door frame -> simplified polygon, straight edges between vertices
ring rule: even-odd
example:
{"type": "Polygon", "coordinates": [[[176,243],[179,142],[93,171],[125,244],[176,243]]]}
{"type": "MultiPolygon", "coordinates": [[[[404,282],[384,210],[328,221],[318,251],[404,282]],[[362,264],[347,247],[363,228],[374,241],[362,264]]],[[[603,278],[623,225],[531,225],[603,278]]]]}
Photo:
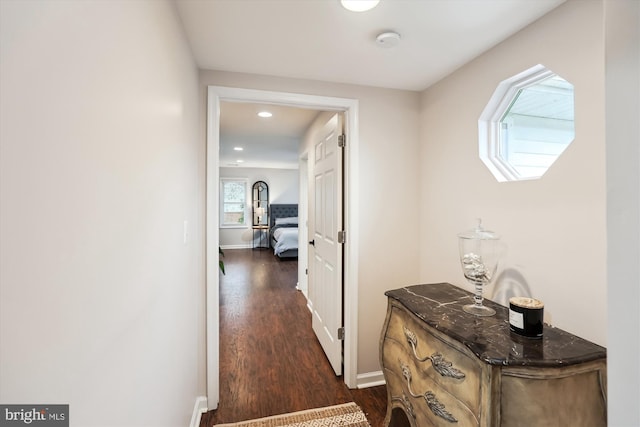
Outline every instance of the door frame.
{"type": "Polygon", "coordinates": [[[309,307],[308,288],[308,277],[306,273],[308,270],[308,209],[309,205],[308,200],[309,193],[308,188],[309,184],[308,169],[309,152],[305,151],[299,158],[299,198],[298,207],[299,225],[298,272],[298,288],[303,294],[307,300],[307,307],[309,307]]]}
{"type": "Polygon", "coordinates": [[[348,234],[344,246],[344,269],[343,273],[344,301],[344,381],[348,388],[357,388],[358,296],[358,213],[359,209],[358,196],[358,130],[359,104],[357,99],[342,98],[217,86],[208,86],[207,97],[206,130],[206,234],[205,238],[206,256],[206,337],[207,405],[209,410],[217,408],[219,400],[219,273],[218,269],[219,221],[219,191],[220,101],[270,104],[329,111],[344,112],[346,143],[344,154],[344,227],[348,234]]]}

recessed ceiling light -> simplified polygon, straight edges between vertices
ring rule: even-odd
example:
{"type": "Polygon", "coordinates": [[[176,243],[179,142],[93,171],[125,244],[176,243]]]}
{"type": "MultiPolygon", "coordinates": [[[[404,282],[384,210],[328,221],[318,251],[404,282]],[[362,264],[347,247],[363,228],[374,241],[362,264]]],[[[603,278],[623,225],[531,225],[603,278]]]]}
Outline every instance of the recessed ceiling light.
{"type": "Polygon", "coordinates": [[[343,7],[348,10],[356,12],[362,12],[370,10],[377,6],[380,0],[340,0],[343,7]]]}
{"type": "Polygon", "coordinates": [[[234,147],[234,150],[237,151],[243,151],[243,147],[234,147]]]}
{"type": "Polygon", "coordinates": [[[267,111],[262,111],[258,113],[258,116],[263,118],[267,118],[272,117],[272,113],[271,113],[267,111]]]}
{"type": "Polygon", "coordinates": [[[243,163],[245,161],[240,159],[235,162],[239,163],[243,163]]]}

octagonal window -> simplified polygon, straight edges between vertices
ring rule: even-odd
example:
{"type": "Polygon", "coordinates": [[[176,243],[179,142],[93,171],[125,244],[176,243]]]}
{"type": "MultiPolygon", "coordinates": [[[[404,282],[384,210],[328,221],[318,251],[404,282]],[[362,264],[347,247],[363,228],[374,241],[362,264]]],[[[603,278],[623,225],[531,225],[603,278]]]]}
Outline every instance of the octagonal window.
{"type": "Polygon", "coordinates": [[[538,65],[500,83],[479,119],[479,131],[480,157],[498,181],[515,181],[541,178],[573,140],[575,135],[573,85],[542,65],[538,65]]]}

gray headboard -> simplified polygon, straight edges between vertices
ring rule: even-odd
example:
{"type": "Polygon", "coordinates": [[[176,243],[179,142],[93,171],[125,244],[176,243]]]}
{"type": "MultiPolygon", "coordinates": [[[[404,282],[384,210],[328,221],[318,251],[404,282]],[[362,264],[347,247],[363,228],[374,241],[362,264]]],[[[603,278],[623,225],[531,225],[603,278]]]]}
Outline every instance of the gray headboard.
{"type": "Polygon", "coordinates": [[[269,211],[270,218],[269,216],[270,227],[274,227],[275,219],[277,218],[298,217],[298,204],[271,204],[269,207],[270,213],[269,211]]]}

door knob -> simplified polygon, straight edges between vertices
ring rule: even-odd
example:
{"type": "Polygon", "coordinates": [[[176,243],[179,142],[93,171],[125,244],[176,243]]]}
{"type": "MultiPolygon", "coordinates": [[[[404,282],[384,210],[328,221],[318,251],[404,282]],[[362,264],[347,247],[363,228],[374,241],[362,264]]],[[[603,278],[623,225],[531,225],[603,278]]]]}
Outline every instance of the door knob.
{"type": "Polygon", "coordinates": [[[311,240],[310,242],[309,240],[309,244],[313,246],[315,246],[315,240],[311,240]]]}

